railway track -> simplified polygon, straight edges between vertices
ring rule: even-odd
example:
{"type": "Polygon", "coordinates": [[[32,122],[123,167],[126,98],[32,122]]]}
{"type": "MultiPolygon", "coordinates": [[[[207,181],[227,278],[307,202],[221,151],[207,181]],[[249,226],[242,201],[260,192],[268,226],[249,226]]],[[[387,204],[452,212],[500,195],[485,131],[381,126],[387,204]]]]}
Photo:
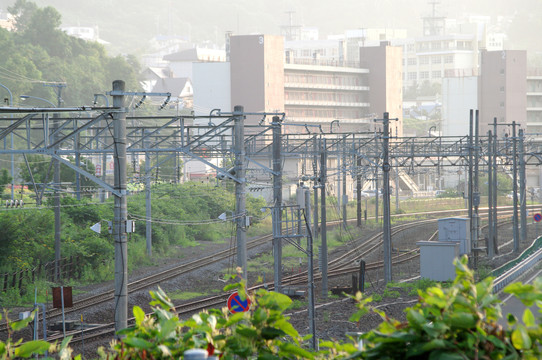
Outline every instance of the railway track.
{"type": "MultiPolygon", "coordinates": [[[[207,256],[140,279],[129,284],[129,293],[150,287],[164,281],[217,262],[231,256],[233,249],[226,249],[207,256]]],[[[352,262],[377,249],[382,243],[382,232],[374,235],[355,248],[329,262],[328,277],[341,276],[359,270],[359,266],[352,266],[352,262]]],[[[196,312],[210,307],[223,306],[229,294],[221,294],[180,305],[177,310],[180,315],[196,312]]],[[[76,302],[70,311],[76,311],[108,301],[112,300],[114,295],[113,291],[108,291],[102,294],[86,298],[76,302]]],[[[425,224],[437,221],[439,219],[427,219],[392,227],[392,237],[401,231],[425,224]]],[[[410,261],[420,256],[416,249],[393,257],[392,261],[394,265],[410,261]]],[[[262,245],[272,240],[272,235],[266,235],[247,242],[247,248],[252,249],[262,245]]],[[[105,334],[111,334],[114,330],[114,323],[101,325],[90,330],[98,336],[105,334]]],[[[284,277],[284,283],[289,282],[293,284],[306,284],[306,272],[290,277],[284,277]]],[[[442,218],[444,214],[463,214],[465,210],[431,212],[431,215],[438,215],[442,218]]],[[[382,261],[366,264],[366,270],[373,270],[384,266],[382,261]]],[[[47,314],[48,319],[61,314],[59,310],[50,310],[47,314]]],[[[413,214],[401,214],[400,216],[425,216],[429,214],[420,212],[413,214]]],[[[328,222],[329,226],[340,224],[342,220],[328,222]]],[[[258,285],[272,289],[272,284],[258,285]]],[[[81,330],[72,332],[78,337],[81,330]]],[[[436,231],[429,239],[433,239],[437,235],[436,231]]],[[[315,280],[321,279],[321,275],[317,274],[315,280]]],[[[354,222],[355,218],[347,221],[354,222]]]]}

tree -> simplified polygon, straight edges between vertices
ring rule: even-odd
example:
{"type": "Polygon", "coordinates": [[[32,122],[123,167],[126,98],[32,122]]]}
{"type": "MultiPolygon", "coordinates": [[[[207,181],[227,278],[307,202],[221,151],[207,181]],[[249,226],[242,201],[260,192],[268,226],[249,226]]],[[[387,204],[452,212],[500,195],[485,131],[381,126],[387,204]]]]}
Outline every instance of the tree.
{"type": "Polygon", "coordinates": [[[3,56],[0,60],[0,65],[15,75],[1,81],[12,91],[15,100],[23,94],[39,97],[56,103],[57,99],[55,94],[41,82],[64,82],[67,86],[61,93],[64,105],[90,105],[94,94],[110,90],[113,81],[120,79],[125,81],[127,90],[138,91],[140,86],[137,80],[139,65],[134,56],[123,56],[109,57],[101,44],[69,36],[60,29],[61,15],[57,10],[51,7],[40,8],[29,0],[18,0],[8,10],[14,15],[16,22],[15,32],[9,32],[0,28],[0,52],[3,56]]]}
{"type": "Polygon", "coordinates": [[[9,173],[7,169],[3,168],[0,172],[0,188],[1,188],[10,183],[12,179],[10,175],[9,177],[9,173]]]}

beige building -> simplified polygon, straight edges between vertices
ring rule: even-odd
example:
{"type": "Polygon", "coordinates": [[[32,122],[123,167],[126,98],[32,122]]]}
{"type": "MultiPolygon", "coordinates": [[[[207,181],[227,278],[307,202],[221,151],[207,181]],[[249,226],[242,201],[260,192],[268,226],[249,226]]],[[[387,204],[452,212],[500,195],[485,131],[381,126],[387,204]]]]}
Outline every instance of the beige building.
{"type": "MultiPolygon", "coordinates": [[[[231,92],[232,110],[234,105],[243,105],[245,112],[284,112],[284,40],[283,36],[259,35],[243,35],[241,36],[231,36],[230,41],[230,54],[231,92]]],[[[252,117],[247,117],[246,124],[257,124],[260,118],[252,117]]]]}
{"type": "MultiPolygon", "coordinates": [[[[489,123],[493,123],[495,117],[498,123],[505,123],[509,124],[514,121],[520,125],[523,129],[526,129],[527,119],[527,83],[525,79],[527,78],[527,60],[526,51],[522,50],[506,50],[504,51],[482,51],[478,91],[479,91],[478,102],[480,125],[480,134],[486,134],[490,128],[489,123]]],[[[502,135],[505,131],[511,133],[507,127],[500,126],[497,133],[502,135]]]]}
{"type": "Polygon", "coordinates": [[[382,42],[380,46],[372,47],[364,47],[360,48],[360,53],[361,65],[370,69],[369,76],[369,84],[370,90],[369,94],[370,112],[380,118],[384,112],[388,112],[391,118],[399,119],[390,123],[390,131],[392,135],[403,136],[403,110],[402,106],[403,98],[402,94],[403,90],[402,71],[402,48],[398,47],[390,46],[388,42],[382,42]]]}
{"type": "MultiPolygon", "coordinates": [[[[232,36],[229,40],[230,47],[231,91],[232,106],[243,105],[246,112],[285,112],[288,121],[303,124],[323,125],[325,132],[334,120],[338,120],[341,131],[365,131],[372,130],[373,118],[382,116],[383,112],[389,112],[391,118],[402,118],[402,98],[401,49],[393,47],[384,42],[381,46],[365,48],[363,62],[365,66],[348,67],[342,66],[338,63],[333,64],[326,60],[315,59],[309,63],[304,59],[298,59],[285,53],[283,37],[264,35],[248,35],[244,36],[232,36]]],[[[260,119],[249,119],[246,124],[256,124],[260,119]]],[[[396,126],[402,130],[402,122],[398,122],[396,126]]]]}

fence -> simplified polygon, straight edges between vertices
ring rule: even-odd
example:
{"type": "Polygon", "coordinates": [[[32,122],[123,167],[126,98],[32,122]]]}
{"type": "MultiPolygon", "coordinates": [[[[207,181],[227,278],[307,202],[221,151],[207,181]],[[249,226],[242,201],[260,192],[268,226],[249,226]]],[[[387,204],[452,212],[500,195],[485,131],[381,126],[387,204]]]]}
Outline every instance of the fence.
{"type": "MultiPolygon", "coordinates": [[[[15,288],[22,292],[23,288],[23,283],[28,282],[32,283],[41,278],[53,282],[55,273],[55,261],[44,264],[40,263],[33,268],[10,273],[5,273],[0,275],[0,290],[3,292],[15,288]]],[[[79,257],[72,257],[68,258],[63,258],[59,260],[59,275],[60,279],[80,279],[82,267],[78,265],[80,264],[79,257]]]]}
{"type": "Polygon", "coordinates": [[[542,262],[542,237],[538,239],[516,259],[513,260],[493,271],[493,276],[495,276],[493,292],[495,293],[499,291],[516,279],[522,274],[530,269],[541,260],[542,262]]]}

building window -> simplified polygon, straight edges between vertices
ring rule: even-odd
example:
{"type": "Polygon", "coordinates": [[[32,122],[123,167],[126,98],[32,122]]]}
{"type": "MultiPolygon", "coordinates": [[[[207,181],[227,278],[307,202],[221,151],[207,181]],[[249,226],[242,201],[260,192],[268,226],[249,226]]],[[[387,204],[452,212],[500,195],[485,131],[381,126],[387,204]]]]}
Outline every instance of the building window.
{"type": "Polygon", "coordinates": [[[416,62],[416,58],[408,58],[407,63],[409,65],[416,65],[417,61],[416,62]]]}
{"type": "Polygon", "coordinates": [[[454,56],[452,55],[447,55],[444,57],[444,61],[446,64],[450,64],[454,62],[454,56]]]}
{"type": "Polygon", "coordinates": [[[441,62],[441,57],[439,56],[433,56],[432,59],[432,64],[440,64],[441,62]]]}
{"type": "Polygon", "coordinates": [[[429,79],[429,72],[427,71],[421,71],[420,74],[420,79],[429,79]]]}
{"type": "Polygon", "coordinates": [[[504,108],[505,104],[502,100],[500,103],[500,107],[503,108],[504,108]]]}
{"type": "Polygon", "coordinates": [[[416,72],[409,72],[408,75],[408,80],[415,80],[417,79],[416,72]]]}
{"type": "Polygon", "coordinates": [[[441,71],[432,71],[432,78],[441,78],[441,71]]]}
{"type": "Polygon", "coordinates": [[[505,90],[504,86],[501,86],[500,88],[500,92],[504,92],[505,90]]]}
{"type": "Polygon", "coordinates": [[[419,60],[419,64],[421,65],[425,65],[429,64],[429,57],[425,56],[424,57],[420,57],[419,60]]]}

